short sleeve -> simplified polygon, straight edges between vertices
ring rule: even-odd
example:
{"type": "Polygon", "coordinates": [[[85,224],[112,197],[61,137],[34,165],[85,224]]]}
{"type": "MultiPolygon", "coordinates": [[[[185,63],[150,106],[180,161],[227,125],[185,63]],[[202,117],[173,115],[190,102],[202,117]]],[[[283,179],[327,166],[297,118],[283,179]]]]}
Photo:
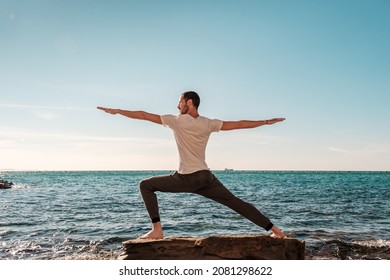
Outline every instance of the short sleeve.
{"type": "Polygon", "coordinates": [[[208,124],[210,132],[219,132],[223,124],[223,121],[216,119],[210,119],[208,124]]]}
{"type": "Polygon", "coordinates": [[[163,126],[171,128],[174,127],[174,124],[177,119],[177,116],[171,115],[162,115],[161,118],[162,124],[163,126]]]}

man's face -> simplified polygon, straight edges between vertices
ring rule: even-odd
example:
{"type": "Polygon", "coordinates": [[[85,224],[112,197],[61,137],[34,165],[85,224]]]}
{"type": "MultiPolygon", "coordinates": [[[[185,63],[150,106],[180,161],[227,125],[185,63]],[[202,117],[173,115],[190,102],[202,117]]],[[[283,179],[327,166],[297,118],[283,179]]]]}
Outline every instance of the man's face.
{"type": "Polygon", "coordinates": [[[180,114],[187,114],[189,109],[189,107],[187,103],[190,101],[186,101],[183,96],[180,96],[179,103],[177,108],[179,109],[180,114]]]}

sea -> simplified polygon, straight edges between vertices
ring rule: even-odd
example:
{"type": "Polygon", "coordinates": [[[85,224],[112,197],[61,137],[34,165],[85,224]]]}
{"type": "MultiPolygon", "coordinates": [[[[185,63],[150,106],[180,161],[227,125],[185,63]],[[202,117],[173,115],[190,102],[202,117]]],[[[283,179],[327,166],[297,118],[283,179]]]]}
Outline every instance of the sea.
{"type": "MultiPolygon", "coordinates": [[[[136,238],[150,230],[150,223],[138,187],[140,180],[154,176],[170,174],[170,171],[28,171],[1,171],[0,178],[14,183],[13,189],[0,189],[0,260],[116,260],[125,252],[121,242],[136,238]]],[[[222,170],[213,172],[235,195],[253,204],[290,237],[305,241],[307,260],[390,260],[390,172],[270,171],[252,171],[222,170]]],[[[191,237],[226,236],[270,234],[228,208],[194,194],[158,193],[161,218],[166,237],[191,237]]]]}

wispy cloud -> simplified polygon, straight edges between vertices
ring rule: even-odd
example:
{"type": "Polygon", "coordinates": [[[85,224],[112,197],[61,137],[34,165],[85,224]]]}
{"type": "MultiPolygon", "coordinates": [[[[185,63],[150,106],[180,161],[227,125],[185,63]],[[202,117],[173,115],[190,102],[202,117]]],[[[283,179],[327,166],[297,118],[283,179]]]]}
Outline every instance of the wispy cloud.
{"type": "Polygon", "coordinates": [[[164,139],[154,138],[130,137],[104,137],[84,135],[71,134],[57,133],[37,132],[31,131],[22,131],[17,129],[4,127],[0,127],[0,139],[8,139],[2,141],[27,140],[45,139],[45,141],[61,140],[62,142],[66,141],[85,142],[91,142],[114,143],[142,143],[157,144],[172,143],[172,141],[164,139]]]}
{"type": "Polygon", "coordinates": [[[60,106],[42,105],[20,104],[0,104],[0,108],[18,110],[24,111],[23,110],[32,112],[34,115],[40,119],[47,120],[49,121],[57,118],[60,111],[82,111],[95,110],[95,108],[80,107],[72,106],[60,106]],[[57,113],[53,112],[58,112],[58,115],[57,113]]]}
{"type": "Polygon", "coordinates": [[[45,111],[46,112],[40,111],[36,112],[35,111],[35,115],[40,118],[46,120],[51,120],[57,118],[57,115],[51,112],[45,111]]]}
{"type": "Polygon", "coordinates": [[[0,108],[5,108],[24,109],[35,109],[54,110],[95,110],[95,108],[82,107],[70,106],[51,106],[39,105],[19,104],[0,104],[0,108]]]}
{"type": "Polygon", "coordinates": [[[330,146],[326,148],[332,152],[339,153],[343,154],[347,156],[374,156],[382,154],[390,154],[390,144],[372,143],[363,143],[359,144],[351,144],[350,147],[345,148],[345,147],[330,146]]]}

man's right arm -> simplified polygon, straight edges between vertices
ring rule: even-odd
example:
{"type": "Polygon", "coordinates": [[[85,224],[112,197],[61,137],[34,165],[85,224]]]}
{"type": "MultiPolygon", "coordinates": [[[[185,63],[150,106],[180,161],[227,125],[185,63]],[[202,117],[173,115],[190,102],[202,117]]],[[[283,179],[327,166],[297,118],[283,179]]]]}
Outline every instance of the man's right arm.
{"type": "Polygon", "coordinates": [[[157,124],[162,124],[161,116],[156,114],[152,114],[144,111],[132,111],[117,109],[107,108],[101,107],[97,107],[97,109],[101,110],[107,113],[114,114],[112,115],[118,114],[134,119],[145,120],[153,122],[157,124]]]}

